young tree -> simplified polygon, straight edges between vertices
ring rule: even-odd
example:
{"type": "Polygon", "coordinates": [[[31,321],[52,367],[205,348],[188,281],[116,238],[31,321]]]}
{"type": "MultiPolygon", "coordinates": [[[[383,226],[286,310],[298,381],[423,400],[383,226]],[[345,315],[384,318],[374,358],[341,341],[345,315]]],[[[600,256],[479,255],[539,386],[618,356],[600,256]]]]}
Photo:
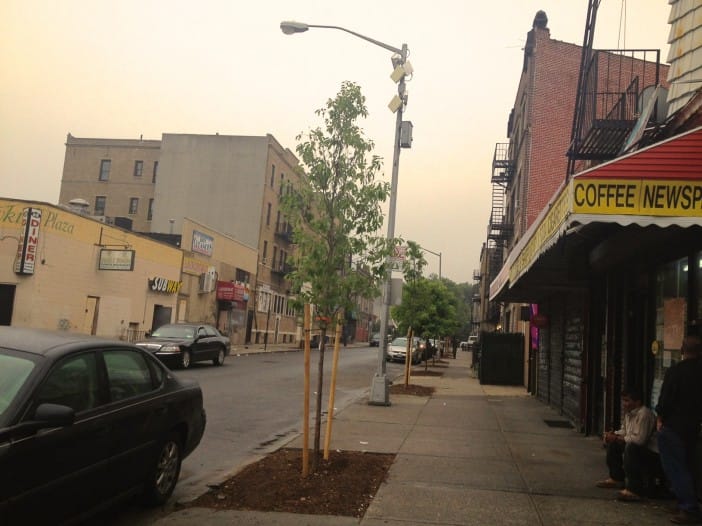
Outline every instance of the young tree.
{"type": "Polygon", "coordinates": [[[421,248],[416,242],[408,241],[406,255],[403,265],[403,271],[405,283],[403,287],[402,303],[393,309],[393,317],[399,324],[400,331],[403,333],[412,327],[414,334],[423,338],[438,337],[453,334],[457,329],[459,324],[457,318],[456,310],[458,302],[455,296],[441,280],[423,278],[423,270],[426,264],[421,248]]]}
{"type": "Polygon", "coordinates": [[[385,276],[385,259],[394,245],[378,234],[383,222],[382,204],[389,196],[390,184],[375,179],[381,168],[381,158],[372,154],[374,143],[366,138],[356,121],[367,116],[365,101],[359,86],[351,82],[344,82],[339,93],[315,113],[323,119],[323,125],[297,137],[300,142],[296,148],[302,167],[299,184],[284,196],[283,208],[293,229],[293,238],[296,245],[293,271],[288,275],[300,304],[311,302],[314,306],[321,333],[316,400],[316,417],[312,470],[316,469],[319,455],[323,380],[323,365],[327,330],[340,312],[353,310],[356,297],[374,297],[378,295],[380,283],[385,276]]]}

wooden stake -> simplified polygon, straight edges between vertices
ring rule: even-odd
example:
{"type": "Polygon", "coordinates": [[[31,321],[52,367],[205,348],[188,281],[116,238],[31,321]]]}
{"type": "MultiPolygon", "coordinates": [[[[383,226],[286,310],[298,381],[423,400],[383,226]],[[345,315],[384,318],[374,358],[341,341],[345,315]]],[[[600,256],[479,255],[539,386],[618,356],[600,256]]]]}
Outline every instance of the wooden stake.
{"type": "Polygon", "coordinates": [[[336,327],[331,378],[328,410],[325,437],[323,458],[329,461],[329,452],[332,429],[332,423],[334,412],[334,406],[336,379],[338,366],[338,362],[340,351],[340,344],[342,324],[341,315],[339,314],[336,327]]]}
{"type": "Polygon", "coordinates": [[[408,387],[409,383],[411,365],[412,359],[413,341],[413,331],[411,327],[408,329],[407,340],[406,354],[405,367],[405,387],[408,387]]]}
{"type": "Polygon", "coordinates": [[[310,327],[311,323],[310,304],[304,304],[304,319],[303,323],[304,345],[304,397],[303,420],[303,435],[302,458],[302,476],[307,477],[309,473],[309,431],[310,409],[310,327]]]}

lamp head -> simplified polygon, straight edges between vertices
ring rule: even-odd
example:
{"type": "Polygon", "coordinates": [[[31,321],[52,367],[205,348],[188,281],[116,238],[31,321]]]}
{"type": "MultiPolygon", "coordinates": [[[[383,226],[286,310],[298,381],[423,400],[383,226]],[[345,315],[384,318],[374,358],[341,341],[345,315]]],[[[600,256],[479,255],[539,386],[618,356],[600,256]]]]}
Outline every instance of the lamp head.
{"type": "Polygon", "coordinates": [[[306,24],[293,21],[284,21],[280,23],[280,27],[283,33],[289,35],[291,34],[304,32],[308,30],[309,26],[306,24]]]}

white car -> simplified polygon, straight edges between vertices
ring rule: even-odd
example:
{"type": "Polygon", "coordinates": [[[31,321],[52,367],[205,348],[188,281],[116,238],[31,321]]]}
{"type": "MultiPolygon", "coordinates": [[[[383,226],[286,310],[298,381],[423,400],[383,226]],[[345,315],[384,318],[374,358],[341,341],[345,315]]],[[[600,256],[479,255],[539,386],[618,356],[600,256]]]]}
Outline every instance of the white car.
{"type": "MultiPolygon", "coordinates": [[[[398,337],[393,340],[388,347],[387,354],[387,361],[394,361],[405,362],[406,358],[407,342],[407,337],[398,337]]],[[[420,338],[413,338],[412,353],[412,363],[417,364],[422,360],[423,348],[420,338]]]]}
{"type": "Polygon", "coordinates": [[[478,336],[476,335],[472,335],[471,337],[470,335],[466,343],[466,350],[473,350],[477,347],[478,341],[478,336]]]}

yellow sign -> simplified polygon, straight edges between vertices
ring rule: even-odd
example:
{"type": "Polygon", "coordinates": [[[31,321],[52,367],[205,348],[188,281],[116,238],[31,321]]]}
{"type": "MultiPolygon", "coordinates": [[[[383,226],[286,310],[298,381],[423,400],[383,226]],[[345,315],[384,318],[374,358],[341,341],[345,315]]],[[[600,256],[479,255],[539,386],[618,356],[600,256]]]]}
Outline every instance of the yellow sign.
{"type": "Polygon", "coordinates": [[[702,216],[702,180],[678,181],[663,180],[597,179],[577,178],[572,181],[573,212],[587,214],[612,214],[658,216],[682,216],[689,217],[702,216]]]}
{"type": "Polygon", "coordinates": [[[189,256],[184,256],[183,261],[183,265],[182,272],[193,275],[200,275],[206,273],[208,270],[209,265],[205,262],[189,256]]]}
{"type": "Polygon", "coordinates": [[[515,283],[518,278],[524,273],[538,256],[540,252],[550,238],[557,233],[567,218],[571,210],[570,205],[570,193],[564,189],[559,197],[556,199],[528,242],[515,260],[510,269],[510,279],[511,283],[515,283]]]}

